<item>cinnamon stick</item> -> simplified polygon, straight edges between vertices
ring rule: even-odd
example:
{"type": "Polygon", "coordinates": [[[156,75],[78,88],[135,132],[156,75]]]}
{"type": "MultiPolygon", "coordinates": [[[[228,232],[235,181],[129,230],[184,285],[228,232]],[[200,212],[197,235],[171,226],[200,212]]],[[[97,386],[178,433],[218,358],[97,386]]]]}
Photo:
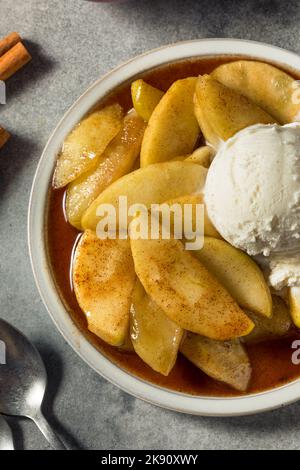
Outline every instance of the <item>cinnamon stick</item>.
{"type": "Polygon", "coordinates": [[[0,150],[8,140],[10,138],[10,134],[3,128],[0,127],[0,150]]]}
{"type": "Polygon", "coordinates": [[[19,42],[22,40],[17,32],[13,32],[4,38],[0,40],[0,57],[19,42]]]}
{"type": "Polygon", "coordinates": [[[31,60],[31,56],[27,50],[21,42],[19,42],[7,51],[4,55],[0,57],[0,80],[5,81],[15,73],[22,67],[31,60]]]}

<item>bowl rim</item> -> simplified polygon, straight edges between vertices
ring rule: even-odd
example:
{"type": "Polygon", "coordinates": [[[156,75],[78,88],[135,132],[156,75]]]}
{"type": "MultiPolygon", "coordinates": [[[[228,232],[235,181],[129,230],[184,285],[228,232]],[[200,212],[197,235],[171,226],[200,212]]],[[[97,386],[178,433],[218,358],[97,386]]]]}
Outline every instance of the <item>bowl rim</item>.
{"type": "Polygon", "coordinates": [[[252,414],[278,408],[296,401],[300,398],[300,379],[267,391],[236,397],[212,397],[188,395],[160,387],[135,376],[119,367],[106,357],[88,341],[75,324],[60,297],[52,276],[48,261],[44,230],[45,226],[45,213],[48,197],[49,187],[57,154],[65,137],[79,120],[102,98],[119,85],[150,69],[167,63],[201,56],[240,55],[255,59],[266,60],[300,71],[300,55],[272,45],[249,40],[213,38],[214,39],[199,39],[166,45],[146,52],[137,56],[113,69],[95,82],[79,97],[63,116],[54,130],[45,146],[34,176],[29,200],[27,234],[30,260],[36,285],[42,300],[49,314],[60,333],[82,359],[101,376],[126,392],[145,401],[170,410],[202,416],[236,416],[252,414]]]}

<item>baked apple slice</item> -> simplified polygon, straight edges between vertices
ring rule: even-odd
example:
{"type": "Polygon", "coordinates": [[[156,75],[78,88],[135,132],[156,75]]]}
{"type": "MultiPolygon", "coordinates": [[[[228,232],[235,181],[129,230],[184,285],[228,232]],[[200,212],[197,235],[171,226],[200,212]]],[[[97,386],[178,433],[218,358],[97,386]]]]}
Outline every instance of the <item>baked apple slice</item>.
{"type": "Polygon", "coordinates": [[[260,123],[263,124],[274,123],[275,119],[258,106],[241,94],[227,87],[207,74],[199,77],[196,84],[195,103],[195,113],[198,119],[200,127],[205,137],[212,145],[217,146],[220,140],[227,140],[237,132],[249,126],[260,123]]]}
{"type": "Polygon", "coordinates": [[[203,146],[198,148],[193,152],[193,153],[186,158],[185,157],[185,161],[188,161],[199,164],[205,167],[205,168],[209,168],[215,152],[211,146],[203,146]]]}
{"type": "Polygon", "coordinates": [[[193,251],[193,253],[204,265],[220,282],[228,291],[240,306],[267,317],[271,317],[272,313],[272,299],[269,288],[265,280],[262,272],[255,262],[246,254],[225,241],[210,237],[205,237],[204,241],[204,245],[201,250],[193,251]]]}
{"type": "Polygon", "coordinates": [[[90,205],[104,189],[131,170],[139,154],[142,140],[145,128],[145,124],[142,118],[132,109],[124,119],[120,132],[107,147],[103,153],[96,168],[86,172],[69,185],[67,190],[66,207],[66,212],[68,220],[72,225],[81,230],[81,217],[90,205]]]}
{"type": "Polygon", "coordinates": [[[294,323],[297,328],[300,328],[300,287],[293,287],[289,288],[289,300],[291,316],[294,323]]]}
{"type": "Polygon", "coordinates": [[[121,129],[123,114],[122,108],[119,104],[115,104],[94,112],[80,122],[73,130],[64,141],[62,149],[57,161],[53,179],[53,188],[62,188],[85,172],[96,166],[99,161],[99,158],[109,143],[117,134],[121,129]]]}
{"type": "Polygon", "coordinates": [[[180,348],[180,352],[195,365],[208,375],[214,379],[225,383],[237,390],[243,392],[247,390],[250,381],[252,370],[250,362],[246,351],[238,339],[224,342],[214,340],[190,333],[188,333],[180,348]]]}
{"type": "Polygon", "coordinates": [[[211,75],[226,86],[239,93],[244,95],[274,117],[279,123],[284,124],[300,120],[300,105],[299,94],[300,88],[295,79],[281,70],[269,64],[261,62],[241,60],[222,65],[216,68],[211,75]]]}
{"type": "Polygon", "coordinates": [[[147,126],[142,144],[141,153],[141,168],[150,164],[170,160],[179,155],[189,154],[194,150],[199,134],[199,126],[194,113],[193,98],[197,79],[194,77],[176,81],[168,90],[160,100],[153,112],[147,126]]]}
{"type": "Polygon", "coordinates": [[[195,92],[194,97],[194,112],[196,117],[202,133],[205,138],[206,142],[212,146],[215,151],[220,147],[221,139],[212,126],[208,118],[204,114],[204,103],[199,100],[197,95],[195,92]]]}
{"type": "MultiPolygon", "coordinates": [[[[222,238],[218,231],[216,230],[214,226],[210,220],[205,206],[203,194],[199,193],[200,194],[192,194],[183,196],[165,202],[170,206],[174,204],[179,204],[183,209],[183,228],[185,223],[185,218],[184,205],[189,204],[187,205],[192,205],[192,215],[191,213],[192,218],[191,223],[192,231],[195,232],[196,230],[196,213],[195,208],[197,204],[204,206],[204,235],[209,237],[222,238]]],[[[171,228],[171,233],[173,233],[172,226],[171,228]]]]}
{"type": "Polygon", "coordinates": [[[154,301],[166,314],[169,318],[184,329],[214,339],[225,340],[249,334],[254,325],[218,280],[189,252],[184,250],[184,246],[179,240],[171,239],[135,239],[131,238],[131,247],[136,273],[148,294],[154,301]]]}
{"type": "Polygon", "coordinates": [[[155,164],[139,169],[124,176],[113,183],[97,197],[84,214],[81,223],[83,228],[96,230],[97,224],[101,219],[97,214],[97,210],[100,205],[109,204],[114,206],[118,214],[119,206],[119,196],[127,197],[127,208],[134,204],[143,204],[150,209],[151,204],[159,204],[168,200],[188,194],[201,192],[204,186],[207,170],[201,166],[190,162],[176,162],[174,161],[155,164]]]}
{"type": "Polygon", "coordinates": [[[142,79],[138,79],[131,84],[131,92],[132,100],[134,108],[139,115],[147,122],[148,122],[155,108],[161,99],[164,94],[162,91],[148,84],[142,79]]]}
{"type": "Polygon", "coordinates": [[[250,334],[244,337],[243,341],[247,343],[259,342],[280,337],[287,335],[291,328],[292,324],[290,313],[288,308],[286,304],[283,299],[278,296],[273,295],[272,298],[273,307],[272,312],[272,317],[270,318],[263,317],[260,315],[255,314],[246,310],[247,315],[251,318],[255,325],[255,327],[250,334]]]}
{"type": "Polygon", "coordinates": [[[136,279],[129,241],[123,240],[99,239],[94,232],[87,230],[82,236],[76,248],[74,257],[72,274],[74,290],[77,300],[87,319],[88,329],[106,342],[114,346],[120,346],[125,343],[128,335],[131,297],[136,279]]]}
{"type": "Polygon", "coordinates": [[[137,280],[133,293],[132,300],[130,328],[132,344],[136,352],[144,362],[156,371],[166,376],[170,373],[176,361],[179,346],[183,336],[184,331],[164,314],[164,310],[163,312],[146,293],[141,283],[137,280]]]}

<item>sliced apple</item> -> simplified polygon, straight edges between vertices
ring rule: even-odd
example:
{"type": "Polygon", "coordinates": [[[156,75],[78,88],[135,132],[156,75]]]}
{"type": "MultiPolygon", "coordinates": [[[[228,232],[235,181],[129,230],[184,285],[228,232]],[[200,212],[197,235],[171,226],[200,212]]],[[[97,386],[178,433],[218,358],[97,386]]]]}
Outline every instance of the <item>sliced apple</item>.
{"type": "Polygon", "coordinates": [[[204,109],[203,99],[201,103],[197,96],[197,93],[195,93],[194,98],[194,112],[201,130],[204,137],[207,143],[213,147],[215,151],[218,149],[221,143],[221,138],[217,134],[209,121],[204,114],[204,109]]]}
{"type": "Polygon", "coordinates": [[[166,314],[172,320],[184,329],[215,339],[224,340],[230,339],[248,334],[253,328],[254,324],[239,307],[230,295],[214,276],[206,269],[204,265],[188,252],[184,250],[183,244],[179,240],[171,239],[135,239],[131,238],[131,245],[136,273],[148,294],[154,301],[166,314]]]}
{"type": "Polygon", "coordinates": [[[263,124],[274,123],[275,119],[258,106],[239,93],[227,87],[208,75],[198,77],[196,88],[196,105],[200,108],[201,114],[199,117],[199,109],[196,113],[202,131],[206,138],[211,144],[216,146],[216,142],[220,139],[227,140],[237,132],[249,126],[260,123],[263,124]]]}
{"type": "Polygon", "coordinates": [[[139,115],[147,122],[148,122],[155,108],[161,99],[164,94],[162,91],[148,84],[142,79],[138,79],[132,83],[131,88],[131,92],[132,100],[134,108],[139,115]]]}
{"type": "Polygon", "coordinates": [[[269,288],[265,280],[262,272],[255,262],[246,254],[225,241],[210,237],[205,237],[204,245],[201,250],[193,251],[193,253],[229,292],[239,305],[261,315],[268,317],[272,316],[272,299],[269,288]]]}
{"type": "Polygon", "coordinates": [[[131,297],[135,282],[135,272],[128,240],[100,240],[93,231],[87,230],[82,236],[76,249],[73,262],[73,280],[74,290],[78,303],[86,316],[89,330],[111,345],[119,346],[125,343],[128,334],[131,297]]]}
{"type": "Polygon", "coordinates": [[[220,82],[235,91],[244,95],[271,115],[282,124],[284,124],[295,121],[299,121],[300,117],[299,86],[293,77],[279,69],[269,64],[256,61],[248,61],[242,60],[225,64],[218,67],[213,71],[212,76],[220,82]]]}
{"type": "Polygon", "coordinates": [[[197,149],[189,156],[184,160],[199,164],[205,167],[205,168],[209,168],[215,152],[214,151],[212,147],[208,146],[202,146],[197,149]]]}
{"type": "Polygon", "coordinates": [[[124,176],[116,181],[100,194],[96,200],[92,203],[83,216],[81,223],[84,229],[88,228],[95,230],[101,217],[97,216],[96,212],[98,207],[103,204],[109,204],[114,206],[118,213],[119,207],[119,196],[123,196],[127,198],[127,207],[137,203],[143,204],[149,208],[154,203],[159,204],[169,199],[188,194],[202,191],[205,181],[207,170],[199,165],[188,162],[165,162],[151,165],[137,170],[124,176]]]}
{"type": "Polygon", "coordinates": [[[171,159],[171,161],[183,161],[187,160],[190,155],[180,155],[182,156],[177,156],[171,159]]]}
{"type": "Polygon", "coordinates": [[[176,81],[168,90],[161,99],[152,114],[145,132],[141,150],[141,166],[143,167],[153,163],[167,161],[179,155],[190,154],[194,149],[199,133],[199,127],[194,114],[193,98],[195,89],[196,79],[194,76],[186,79],[176,81]]]}
{"type": "Polygon", "coordinates": [[[77,125],[64,141],[62,150],[58,158],[53,178],[53,188],[62,188],[85,172],[93,168],[98,164],[99,158],[109,143],[117,134],[121,129],[123,114],[121,106],[117,104],[106,107],[99,111],[95,111],[77,125]]]}
{"type": "Polygon", "coordinates": [[[190,333],[188,333],[180,348],[180,352],[195,365],[208,375],[216,380],[226,383],[238,391],[245,392],[247,389],[250,381],[252,370],[248,355],[238,339],[224,342],[214,340],[190,333]]]}
{"type": "Polygon", "coordinates": [[[290,311],[292,319],[294,323],[297,328],[300,328],[300,287],[290,287],[288,291],[289,291],[289,299],[290,311]]]}
{"type": "Polygon", "coordinates": [[[170,373],[176,361],[179,346],[183,336],[183,329],[170,320],[162,310],[153,301],[146,293],[141,283],[137,281],[132,297],[131,320],[131,339],[136,352],[146,364],[156,371],[166,376],[170,373]]]}
{"type": "MultiPolygon", "coordinates": [[[[205,206],[203,193],[196,194],[192,194],[183,196],[165,202],[170,206],[174,204],[179,204],[183,209],[185,204],[190,204],[193,206],[192,215],[192,229],[195,233],[196,227],[196,215],[195,206],[198,204],[202,204],[204,207],[204,235],[210,237],[221,238],[221,236],[215,228],[210,220],[205,206]]],[[[184,226],[184,212],[183,210],[183,228],[184,226]]],[[[173,231],[171,228],[171,234],[173,231]]]]}
{"type": "Polygon", "coordinates": [[[247,315],[250,317],[255,324],[255,327],[250,334],[244,337],[243,341],[247,343],[257,342],[284,336],[287,335],[292,325],[291,317],[287,306],[285,302],[280,297],[273,295],[273,310],[271,318],[265,318],[259,315],[253,313],[246,310],[247,315]]]}
{"type": "Polygon", "coordinates": [[[132,168],[139,154],[145,126],[143,119],[133,110],[124,119],[121,131],[117,135],[104,151],[97,167],[85,173],[69,185],[67,190],[66,207],[66,211],[68,220],[72,225],[81,230],[81,218],[85,211],[101,192],[109,186],[113,182],[129,172],[132,168]]]}

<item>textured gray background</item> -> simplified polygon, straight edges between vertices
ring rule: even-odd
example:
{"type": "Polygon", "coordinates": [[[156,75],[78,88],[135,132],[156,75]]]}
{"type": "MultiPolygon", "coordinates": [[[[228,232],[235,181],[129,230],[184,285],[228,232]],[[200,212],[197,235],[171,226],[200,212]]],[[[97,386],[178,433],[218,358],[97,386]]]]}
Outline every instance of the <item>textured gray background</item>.
{"type": "MultiPolygon", "coordinates": [[[[299,28],[300,20],[300,1],[187,0],[135,0],[112,4],[95,3],[82,0],[0,0],[0,38],[13,30],[20,31],[34,57],[34,61],[8,82],[8,104],[0,108],[0,121],[14,136],[0,154],[0,295],[1,315],[23,330],[37,345],[47,365],[50,383],[47,405],[52,415],[52,421],[59,431],[74,445],[87,449],[246,449],[300,448],[300,403],[266,414],[249,417],[222,419],[193,417],[162,410],[130,397],[99,377],[80,360],[55,329],[42,304],[34,284],[27,252],[26,233],[26,215],[30,186],[37,163],[48,136],[62,115],[79,95],[97,78],[121,62],[148,49],[176,41],[207,37],[230,37],[260,40],[300,52],[299,28]]],[[[11,419],[18,448],[34,449],[47,449],[47,444],[31,421],[11,419]]]]}

